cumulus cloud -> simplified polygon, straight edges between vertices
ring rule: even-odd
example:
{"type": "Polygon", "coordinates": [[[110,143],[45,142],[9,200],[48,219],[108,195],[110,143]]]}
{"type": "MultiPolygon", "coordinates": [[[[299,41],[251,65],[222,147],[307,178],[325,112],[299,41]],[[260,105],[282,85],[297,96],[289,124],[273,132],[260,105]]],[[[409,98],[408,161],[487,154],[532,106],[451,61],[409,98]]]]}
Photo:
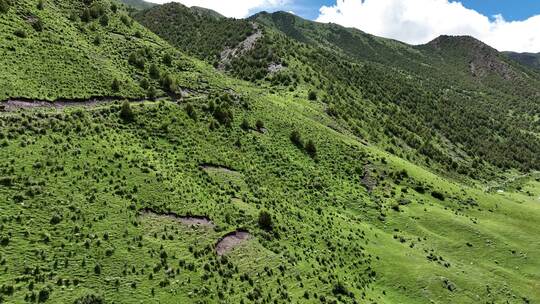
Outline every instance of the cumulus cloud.
{"type": "Polygon", "coordinates": [[[540,52],[540,15],[521,21],[506,21],[502,15],[493,16],[492,19],[464,6],[459,2],[451,2],[447,0],[338,0],[334,6],[321,6],[317,22],[333,22],[344,26],[356,28],[375,35],[395,39],[413,44],[421,44],[426,43],[442,34],[453,35],[470,35],[488,44],[501,51],[540,52]]]}
{"type": "Polygon", "coordinates": [[[227,17],[240,18],[246,17],[259,10],[266,9],[270,9],[286,5],[290,0],[236,0],[232,1],[222,0],[149,0],[152,2],[161,4],[173,1],[178,2],[190,7],[193,6],[197,6],[212,9],[227,17]]]}

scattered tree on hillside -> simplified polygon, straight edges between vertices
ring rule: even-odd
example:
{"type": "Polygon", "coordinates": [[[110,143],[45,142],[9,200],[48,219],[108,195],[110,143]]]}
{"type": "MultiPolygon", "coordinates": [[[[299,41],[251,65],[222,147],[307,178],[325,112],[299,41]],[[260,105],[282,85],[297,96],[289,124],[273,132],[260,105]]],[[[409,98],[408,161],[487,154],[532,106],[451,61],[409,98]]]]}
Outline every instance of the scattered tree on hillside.
{"type": "Polygon", "coordinates": [[[124,121],[129,122],[134,121],[134,114],[130,104],[128,101],[124,101],[122,104],[120,114],[120,116],[124,121]]]}
{"type": "Polygon", "coordinates": [[[317,151],[315,144],[312,140],[310,140],[306,143],[305,148],[305,150],[308,155],[313,158],[316,157],[317,151]]]}
{"type": "Polygon", "coordinates": [[[9,0],[0,0],[0,13],[7,13],[9,10],[11,5],[11,1],[9,0]]]}
{"type": "Polygon", "coordinates": [[[258,224],[260,228],[267,231],[271,231],[273,228],[273,221],[271,216],[269,212],[265,211],[261,211],[259,214],[258,220],[258,224]]]}
{"type": "Polygon", "coordinates": [[[120,90],[120,88],[121,84],[119,80],[115,78],[112,83],[111,86],[112,91],[115,92],[119,92],[120,90]]]}
{"type": "Polygon", "coordinates": [[[300,133],[296,130],[295,130],[291,133],[290,137],[290,141],[291,140],[293,144],[300,148],[304,147],[303,146],[303,144],[300,133]]]}

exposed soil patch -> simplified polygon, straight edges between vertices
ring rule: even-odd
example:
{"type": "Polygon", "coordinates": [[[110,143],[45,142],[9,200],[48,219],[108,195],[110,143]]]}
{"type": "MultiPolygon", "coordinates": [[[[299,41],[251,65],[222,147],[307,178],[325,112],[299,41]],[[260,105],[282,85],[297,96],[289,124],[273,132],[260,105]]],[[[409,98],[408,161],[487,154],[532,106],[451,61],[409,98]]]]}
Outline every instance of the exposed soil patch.
{"type": "Polygon", "coordinates": [[[145,208],[140,211],[141,215],[151,216],[162,217],[168,218],[189,226],[198,226],[211,228],[215,227],[214,223],[206,216],[182,216],[175,213],[170,212],[164,213],[157,212],[149,208],[145,208]]]}
{"type": "Polygon", "coordinates": [[[216,253],[221,256],[229,252],[247,241],[251,238],[251,234],[247,231],[243,230],[238,230],[233,232],[229,233],[224,236],[217,242],[216,247],[216,253]]]}
{"type": "Polygon", "coordinates": [[[367,165],[365,166],[364,167],[364,174],[361,181],[362,183],[370,193],[374,190],[373,189],[377,186],[377,179],[374,177],[372,171],[371,173],[372,167],[368,165],[367,165]]]}
{"type": "Polygon", "coordinates": [[[202,164],[201,163],[200,168],[206,171],[218,171],[226,173],[234,173],[234,174],[238,173],[238,172],[231,168],[225,166],[209,164],[202,164]]]}

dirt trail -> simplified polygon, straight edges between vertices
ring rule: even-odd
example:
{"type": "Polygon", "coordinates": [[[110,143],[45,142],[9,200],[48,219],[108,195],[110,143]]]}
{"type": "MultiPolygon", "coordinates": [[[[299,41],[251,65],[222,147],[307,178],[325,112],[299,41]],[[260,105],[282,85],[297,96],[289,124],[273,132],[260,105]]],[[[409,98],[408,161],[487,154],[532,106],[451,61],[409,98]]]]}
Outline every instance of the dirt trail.
{"type": "Polygon", "coordinates": [[[148,216],[161,217],[168,218],[189,226],[197,226],[211,228],[215,227],[214,223],[206,216],[181,216],[175,213],[170,212],[164,213],[160,213],[148,208],[144,208],[146,209],[141,210],[140,214],[144,216],[148,216]]]}
{"type": "Polygon", "coordinates": [[[216,245],[216,253],[221,256],[229,252],[235,248],[239,246],[250,239],[252,235],[248,232],[243,230],[238,230],[227,234],[220,239],[216,245]]]}
{"type": "MultiPolygon", "coordinates": [[[[86,99],[60,99],[52,102],[48,101],[34,99],[20,98],[14,98],[0,103],[0,111],[8,112],[15,111],[19,109],[35,109],[39,108],[62,109],[68,107],[89,107],[96,106],[118,102],[125,100],[129,101],[131,103],[141,103],[149,100],[147,98],[133,99],[129,99],[117,97],[94,97],[86,99]]],[[[154,101],[166,99],[166,97],[160,97],[154,101]]]]}

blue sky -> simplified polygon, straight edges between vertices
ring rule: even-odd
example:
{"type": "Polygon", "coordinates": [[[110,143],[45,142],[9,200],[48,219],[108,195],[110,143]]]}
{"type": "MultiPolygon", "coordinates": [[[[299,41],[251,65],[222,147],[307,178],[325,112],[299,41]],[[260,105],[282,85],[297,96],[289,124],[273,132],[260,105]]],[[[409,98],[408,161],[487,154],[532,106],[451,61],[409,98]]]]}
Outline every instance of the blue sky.
{"type": "MultiPolygon", "coordinates": [[[[462,0],[463,5],[468,8],[473,9],[485,15],[490,17],[501,13],[507,21],[523,20],[535,15],[540,14],[540,0],[462,0]]],[[[305,18],[313,20],[317,18],[319,14],[319,8],[323,6],[323,5],[328,6],[335,4],[335,0],[297,0],[280,8],[275,8],[272,10],[283,10],[287,11],[291,10],[305,18]]]]}
{"type": "Polygon", "coordinates": [[[212,9],[228,17],[243,18],[262,10],[273,11],[291,11],[304,18],[327,23],[335,23],[348,27],[353,27],[374,35],[398,40],[415,45],[426,43],[440,35],[470,35],[501,51],[540,52],[540,0],[345,0],[148,0],[153,2],[162,3],[173,1],[180,2],[188,6],[200,6],[212,9]]]}

